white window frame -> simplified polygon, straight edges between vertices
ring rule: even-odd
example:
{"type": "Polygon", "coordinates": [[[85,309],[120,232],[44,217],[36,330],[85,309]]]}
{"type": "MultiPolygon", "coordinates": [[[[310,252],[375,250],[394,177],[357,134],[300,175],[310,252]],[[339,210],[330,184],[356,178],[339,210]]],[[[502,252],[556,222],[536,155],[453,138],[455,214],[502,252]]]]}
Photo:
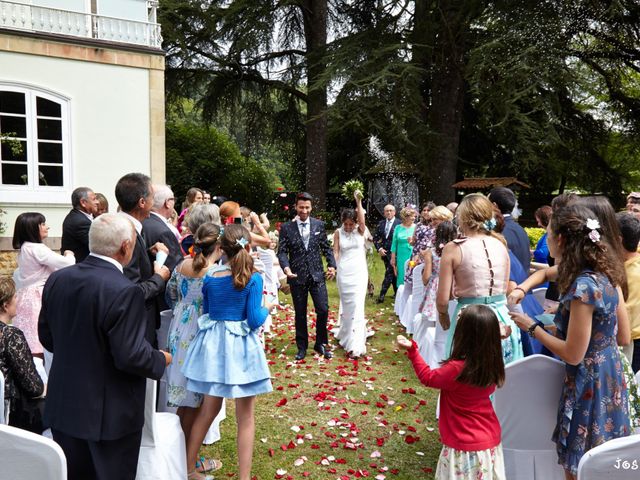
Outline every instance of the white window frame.
{"type": "Polygon", "coordinates": [[[72,163],[70,105],[70,99],[60,94],[30,85],[0,82],[0,90],[16,92],[25,94],[25,105],[27,140],[27,154],[28,176],[29,180],[27,185],[8,185],[0,184],[0,204],[68,204],[72,188],[72,163]],[[45,186],[39,185],[38,166],[38,140],[36,136],[37,121],[36,96],[61,104],[62,154],[63,186],[45,186]]]}

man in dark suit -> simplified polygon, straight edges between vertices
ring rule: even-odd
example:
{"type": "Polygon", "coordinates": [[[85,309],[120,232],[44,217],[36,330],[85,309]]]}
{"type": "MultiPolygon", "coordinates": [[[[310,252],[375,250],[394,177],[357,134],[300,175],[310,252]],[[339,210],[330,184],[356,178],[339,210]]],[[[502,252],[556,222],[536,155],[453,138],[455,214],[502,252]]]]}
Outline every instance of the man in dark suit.
{"type": "MultiPolygon", "coordinates": [[[[171,229],[169,221],[171,213],[174,209],[175,199],[173,192],[169,186],[160,184],[153,185],[154,195],[153,207],[148,218],[144,219],[142,222],[144,238],[149,246],[159,242],[163,244],[168,248],[169,254],[164,264],[172,272],[177,264],[183,259],[181,248],[176,235],[177,229],[174,231],[171,229]]],[[[157,297],[158,309],[160,312],[169,308],[164,299],[164,289],[157,297]]]]}
{"type": "Polygon", "coordinates": [[[88,240],[88,233],[94,216],[97,212],[99,204],[95,194],[92,190],[86,187],[79,187],[73,191],[71,197],[72,209],[65,218],[63,222],[61,245],[61,252],[69,250],[73,252],[76,259],[76,263],[83,261],[89,253],[88,240]]]}
{"type": "Polygon", "coordinates": [[[384,207],[384,219],[380,221],[374,234],[374,244],[385,266],[385,273],[377,303],[382,303],[387,292],[390,286],[393,285],[394,291],[397,292],[396,282],[396,278],[393,267],[390,261],[390,251],[395,227],[401,223],[395,216],[396,210],[394,206],[390,204],[384,207]]]}
{"type": "Polygon", "coordinates": [[[153,202],[154,194],[151,179],[146,175],[139,173],[133,173],[123,176],[118,182],[115,189],[115,195],[121,209],[120,214],[132,222],[137,232],[136,243],[131,262],[125,266],[124,271],[125,276],[139,287],[143,292],[145,300],[147,329],[146,339],[153,345],[157,346],[156,330],[160,325],[160,319],[157,300],[159,295],[164,292],[165,284],[170,276],[170,271],[165,265],[160,266],[152,260],[156,253],[161,250],[168,254],[168,250],[166,246],[159,242],[150,246],[144,237],[142,222],[149,217],[153,202]]]}
{"type": "Polygon", "coordinates": [[[505,187],[496,187],[491,190],[488,197],[491,202],[498,207],[504,218],[505,224],[504,229],[502,233],[506,240],[508,248],[512,251],[521,264],[525,272],[529,272],[531,259],[530,244],[528,236],[524,230],[512,217],[512,213],[516,205],[516,198],[513,191],[505,187]]]}
{"type": "Polygon", "coordinates": [[[136,243],[136,233],[130,222],[118,215],[104,214],[94,221],[89,232],[90,254],[85,261],[53,273],[45,284],[38,326],[40,342],[55,355],[48,381],[48,390],[44,413],[44,424],[52,429],[54,440],[62,447],[67,460],[69,480],[114,479],[135,480],[144,418],[146,377],[159,379],[171,360],[171,354],[154,350],[145,339],[145,325],[138,320],[145,315],[144,297],[141,290],[123,275],[123,265],[129,263],[136,243]]]}
{"type": "Polygon", "coordinates": [[[296,360],[305,358],[308,345],[307,312],[308,295],[311,294],[317,316],[316,325],[316,339],[314,350],[328,359],[333,356],[327,347],[328,341],[327,325],[328,315],[328,297],[325,280],[325,276],[329,279],[335,276],[336,263],[326,234],[324,222],[310,217],[312,206],[312,198],[308,193],[304,192],[297,195],[296,204],[297,219],[286,223],[280,228],[278,260],[288,278],[295,310],[296,342],[298,350],[296,360]],[[327,271],[325,275],[321,256],[323,253],[327,261],[327,271]]]}

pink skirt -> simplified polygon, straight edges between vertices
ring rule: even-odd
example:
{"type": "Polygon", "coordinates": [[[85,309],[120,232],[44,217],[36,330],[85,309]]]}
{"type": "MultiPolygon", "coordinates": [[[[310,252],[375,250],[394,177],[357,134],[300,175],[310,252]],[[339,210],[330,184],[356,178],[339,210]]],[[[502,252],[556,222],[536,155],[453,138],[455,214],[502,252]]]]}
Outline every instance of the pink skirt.
{"type": "Polygon", "coordinates": [[[41,308],[41,302],[43,289],[43,285],[32,285],[17,291],[17,300],[16,315],[12,321],[12,325],[20,329],[24,334],[32,354],[42,354],[44,349],[39,340],[38,331],[38,320],[41,308]]]}

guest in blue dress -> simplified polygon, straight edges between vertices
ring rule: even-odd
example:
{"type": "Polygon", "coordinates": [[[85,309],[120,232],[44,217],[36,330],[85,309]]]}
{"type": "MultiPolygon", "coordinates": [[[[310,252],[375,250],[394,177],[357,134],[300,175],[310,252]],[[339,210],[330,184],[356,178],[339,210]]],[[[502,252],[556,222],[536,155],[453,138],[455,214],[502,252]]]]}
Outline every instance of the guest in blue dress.
{"type": "MultiPolygon", "coordinates": [[[[549,253],[547,242],[547,235],[546,231],[539,240],[533,253],[533,261],[539,263],[546,264],[549,253]]],[[[534,216],[539,227],[546,229],[552,213],[552,207],[545,205],[540,207],[535,211],[534,216]]]]}
{"type": "MultiPolygon", "coordinates": [[[[226,225],[219,244],[229,262],[224,271],[217,271],[204,279],[203,292],[203,314],[198,320],[198,331],[187,352],[182,370],[187,380],[187,389],[213,398],[215,407],[212,411],[201,410],[192,427],[187,452],[187,465],[195,465],[199,447],[225,398],[232,398],[236,400],[239,476],[239,480],[250,480],[254,438],[255,433],[254,416],[255,395],[272,392],[269,367],[257,331],[264,322],[272,305],[262,306],[263,284],[262,277],[255,271],[250,253],[250,232],[241,225],[226,225]]],[[[189,479],[207,478],[195,470],[189,473],[189,479]]]]}
{"type": "Polygon", "coordinates": [[[607,242],[596,215],[589,209],[580,205],[573,205],[554,212],[548,230],[548,244],[550,253],[558,262],[558,286],[561,293],[560,306],[555,318],[557,332],[555,337],[548,333],[528,316],[511,313],[517,324],[566,362],[566,373],[558,411],[558,419],[552,438],[556,443],[558,458],[567,479],[576,479],[579,462],[585,452],[609,440],[630,435],[627,389],[625,385],[621,360],[616,338],[618,320],[616,310],[622,294],[620,286],[624,280],[624,266],[607,242]]]}

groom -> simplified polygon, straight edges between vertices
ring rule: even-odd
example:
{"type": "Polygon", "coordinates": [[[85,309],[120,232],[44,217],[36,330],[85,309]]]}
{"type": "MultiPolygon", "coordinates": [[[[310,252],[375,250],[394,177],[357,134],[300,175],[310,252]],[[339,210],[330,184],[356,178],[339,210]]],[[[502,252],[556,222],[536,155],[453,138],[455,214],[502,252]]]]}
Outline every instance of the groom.
{"type": "Polygon", "coordinates": [[[307,314],[308,295],[311,294],[317,316],[316,325],[316,339],[314,350],[328,360],[332,355],[326,346],[328,342],[327,324],[328,314],[328,297],[325,278],[330,279],[335,276],[336,265],[332,250],[327,239],[324,222],[310,217],[312,206],[312,198],[310,194],[303,192],[297,195],[295,205],[297,218],[282,225],[280,232],[278,258],[280,264],[288,278],[295,311],[296,342],[298,349],[295,359],[300,360],[305,358],[308,345],[307,314]],[[323,253],[327,261],[327,271],[325,275],[321,255],[323,253]]]}

